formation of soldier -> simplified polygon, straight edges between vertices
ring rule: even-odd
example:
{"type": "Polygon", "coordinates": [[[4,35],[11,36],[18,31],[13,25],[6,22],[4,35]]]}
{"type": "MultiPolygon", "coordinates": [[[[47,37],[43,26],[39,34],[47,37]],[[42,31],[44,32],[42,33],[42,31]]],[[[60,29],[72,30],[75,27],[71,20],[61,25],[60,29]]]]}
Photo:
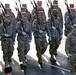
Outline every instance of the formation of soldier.
{"type": "MultiPolygon", "coordinates": [[[[32,33],[33,31],[34,40],[36,48],[37,54],[36,54],[38,58],[38,62],[41,66],[42,62],[42,56],[45,52],[47,49],[48,43],[49,41],[49,47],[50,61],[54,63],[56,62],[56,58],[55,57],[57,54],[57,50],[60,45],[62,39],[63,31],[63,17],[62,12],[59,6],[58,5],[58,1],[56,0],[54,0],[52,5],[52,2],[48,11],[48,19],[46,19],[46,17],[44,9],[42,6],[42,1],[37,1],[37,4],[34,0],[34,2],[32,13],[29,12],[27,8],[27,4],[20,4],[20,11],[17,5],[17,2],[16,5],[17,16],[16,18],[10,7],[10,4],[5,4],[5,6],[4,7],[2,3],[0,3],[1,5],[0,22],[0,29],[1,43],[3,54],[3,59],[5,63],[5,66],[8,66],[10,62],[12,62],[11,58],[12,56],[13,55],[16,35],[17,33],[18,49],[17,47],[19,60],[21,63],[21,65],[26,67],[27,65],[27,63],[26,56],[30,49],[30,44],[32,40],[32,33]],[[46,39],[46,32],[47,34],[48,38],[48,42],[46,39]]],[[[65,28],[64,32],[66,37],[67,37],[66,41],[65,50],[68,57],[73,56],[69,60],[71,64],[71,67],[74,67],[71,62],[75,54],[71,53],[69,53],[69,47],[70,49],[70,50],[75,51],[75,47],[74,46],[76,45],[75,38],[76,40],[76,32],[74,28],[76,28],[76,12],[74,6],[74,4],[70,4],[70,7],[66,4],[67,7],[67,12],[65,14],[65,28]],[[71,46],[73,47],[74,48],[71,48],[71,46]],[[69,7],[69,10],[68,8],[69,7]]],[[[73,75],[74,71],[72,68],[71,71],[72,75],[73,75]]]]}

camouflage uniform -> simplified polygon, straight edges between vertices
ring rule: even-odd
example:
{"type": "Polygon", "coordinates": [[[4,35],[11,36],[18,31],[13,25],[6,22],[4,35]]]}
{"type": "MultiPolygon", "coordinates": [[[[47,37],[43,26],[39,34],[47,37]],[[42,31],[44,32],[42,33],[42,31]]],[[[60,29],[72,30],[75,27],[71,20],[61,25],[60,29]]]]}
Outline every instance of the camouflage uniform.
{"type": "MultiPolygon", "coordinates": [[[[72,14],[69,18],[69,15],[65,20],[65,28],[64,33],[66,37],[71,31],[72,30],[71,27],[73,24],[76,24],[76,17],[75,13],[72,17],[72,14]],[[70,19],[71,17],[72,21],[70,19]]],[[[75,11],[75,9],[71,9],[71,11],[75,11]]]]}
{"type": "Polygon", "coordinates": [[[73,31],[70,32],[67,36],[65,44],[65,49],[67,56],[68,54],[70,65],[70,69],[71,75],[74,75],[75,71],[76,59],[76,25],[73,25],[73,28],[75,28],[75,32],[73,31]]]}
{"type": "MultiPolygon", "coordinates": [[[[0,30],[1,42],[2,44],[0,45],[2,45],[3,57],[5,64],[6,65],[8,65],[8,62],[11,58],[13,54],[14,46],[13,45],[15,41],[15,35],[16,31],[15,33],[15,27],[10,23],[5,22],[0,25],[0,30]],[[6,28],[6,29],[5,30],[5,28],[6,28]]],[[[8,17],[10,16],[6,16],[4,17],[8,17]]]]}
{"type": "MultiPolygon", "coordinates": [[[[49,32],[47,24],[46,19],[43,18],[42,20],[39,19],[40,24],[38,25],[37,19],[36,18],[33,22],[33,26],[32,24],[33,28],[33,33],[35,41],[36,49],[37,51],[38,63],[42,63],[41,55],[44,54],[45,50],[46,52],[47,46],[46,35],[46,31],[50,37],[49,33],[50,35],[50,32],[49,32]]],[[[40,11],[39,14],[43,16],[44,16],[43,13],[44,15],[43,11],[40,11]]]]}
{"type": "MultiPolygon", "coordinates": [[[[63,32],[63,29],[61,23],[62,25],[61,20],[59,16],[54,16],[52,13],[52,16],[48,19],[48,23],[50,31],[51,34],[50,34],[52,38],[50,39],[53,39],[49,41],[50,47],[49,52],[51,55],[50,61],[51,60],[52,61],[56,61],[54,58],[54,54],[58,53],[57,52],[58,47],[59,47],[62,36],[63,32]]],[[[58,12],[55,8],[55,11],[53,8],[53,12],[58,12]]]]}
{"type": "MultiPolygon", "coordinates": [[[[28,52],[30,49],[30,42],[32,38],[31,29],[31,25],[29,21],[27,19],[26,21],[22,20],[22,26],[20,20],[17,24],[17,29],[18,37],[17,35],[18,45],[18,51],[19,61],[21,62],[22,60],[24,66],[25,64],[26,66],[26,62],[25,59],[26,61],[26,56],[25,56],[28,52]]],[[[26,16],[26,13],[24,12],[21,14],[26,16]]]]}

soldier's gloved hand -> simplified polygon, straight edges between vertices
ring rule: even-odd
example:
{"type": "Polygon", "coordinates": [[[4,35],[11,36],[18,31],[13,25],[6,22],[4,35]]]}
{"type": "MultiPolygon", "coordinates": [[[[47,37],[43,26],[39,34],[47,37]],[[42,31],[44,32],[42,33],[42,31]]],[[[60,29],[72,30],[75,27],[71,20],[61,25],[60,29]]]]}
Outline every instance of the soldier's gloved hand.
{"type": "Polygon", "coordinates": [[[23,35],[26,35],[26,32],[22,32],[23,35]]]}
{"type": "Polygon", "coordinates": [[[59,39],[60,37],[60,41],[62,39],[62,35],[60,35],[59,39]]]}
{"type": "Polygon", "coordinates": [[[5,34],[5,37],[9,37],[9,34],[5,34]]]}
{"type": "Polygon", "coordinates": [[[15,45],[15,42],[13,42],[13,45],[15,45]]]}
{"type": "Polygon", "coordinates": [[[55,26],[51,26],[53,27],[51,28],[55,30],[57,28],[55,26]]]}
{"type": "Polygon", "coordinates": [[[42,30],[38,30],[40,31],[38,32],[42,34],[44,32],[42,30]]]}
{"type": "Polygon", "coordinates": [[[29,43],[31,43],[31,40],[29,40],[29,43]]]}
{"type": "Polygon", "coordinates": [[[72,56],[72,54],[67,54],[68,56],[68,58],[72,56]]]}
{"type": "Polygon", "coordinates": [[[53,40],[51,39],[53,38],[49,37],[49,41],[53,40]]]}

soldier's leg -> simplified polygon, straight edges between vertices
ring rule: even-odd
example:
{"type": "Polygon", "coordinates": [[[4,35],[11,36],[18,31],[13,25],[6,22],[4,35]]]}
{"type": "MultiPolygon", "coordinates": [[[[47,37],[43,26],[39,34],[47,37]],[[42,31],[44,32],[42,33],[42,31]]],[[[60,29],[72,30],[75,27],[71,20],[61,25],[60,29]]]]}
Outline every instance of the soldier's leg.
{"type": "Polygon", "coordinates": [[[26,66],[25,60],[25,56],[24,52],[25,46],[24,48],[25,44],[24,46],[24,41],[20,40],[19,42],[18,40],[18,47],[20,55],[19,54],[19,59],[23,64],[24,65],[26,66]]]}
{"type": "Polygon", "coordinates": [[[7,55],[8,43],[9,42],[3,41],[2,40],[2,44],[0,45],[2,45],[3,57],[4,63],[5,61],[5,66],[9,65],[7,55]]]}
{"type": "Polygon", "coordinates": [[[8,47],[8,62],[11,62],[11,58],[13,54],[14,48],[12,39],[10,42],[9,40],[8,47]]]}
{"type": "Polygon", "coordinates": [[[38,63],[41,64],[42,64],[41,52],[42,46],[41,48],[42,44],[41,46],[42,42],[43,41],[39,38],[35,38],[35,42],[37,54],[36,54],[38,58],[38,63]]]}
{"type": "Polygon", "coordinates": [[[29,52],[30,48],[30,44],[28,40],[25,42],[25,50],[24,51],[25,55],[29,52]]]}
{"type": "Polygon", "coordinates": [[[60,44],[60,40],[59,37],[56,37],[55,40],[55,46],[54,50],[55,50],[54,54],[57,55],[57,50],[60,44]]]}
{"type": "Polygon", "coordinates": [[[49,52],[51,56],[50,59],[51,62],[56,62],[56,60],[54,56],[55,49],[54,51],[55,44],[53,39],[52,41],[49,41],[50,46],[49,47],[49,52]]]}
{"type": "Polygon", "coordinates": [[[43,37],[42,43],[42,47],[41,54],[44,54],[47,48],[48,44],[45,37],[44,39],[43,37]]]}
{"type": "Polygon", "coordinates": [[[71,56],[69,59],[70,65],[70,71],[71,75],[74,75],[75,73],[75,56],[71,56]]]}
{"type": "Polygon", "coordinates": [[[24,55],[25,53],[25,58],[26,60],[26,55],[29,51],[30,49],[30,45],[29,41],[26,41],[25,44],[24,55]]]}

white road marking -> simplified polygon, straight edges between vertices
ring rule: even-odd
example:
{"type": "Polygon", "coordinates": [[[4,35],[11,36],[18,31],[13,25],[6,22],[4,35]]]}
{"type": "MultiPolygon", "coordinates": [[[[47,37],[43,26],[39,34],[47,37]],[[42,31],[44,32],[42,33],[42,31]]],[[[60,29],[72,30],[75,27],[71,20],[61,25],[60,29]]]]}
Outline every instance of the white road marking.
{"type": "Polygon", "coordinates": [[[70,72],[70,70],[57,66],[50,64],[43,62],[45,64],[53,67],[64,71],[69,72],[70,72]]]}

